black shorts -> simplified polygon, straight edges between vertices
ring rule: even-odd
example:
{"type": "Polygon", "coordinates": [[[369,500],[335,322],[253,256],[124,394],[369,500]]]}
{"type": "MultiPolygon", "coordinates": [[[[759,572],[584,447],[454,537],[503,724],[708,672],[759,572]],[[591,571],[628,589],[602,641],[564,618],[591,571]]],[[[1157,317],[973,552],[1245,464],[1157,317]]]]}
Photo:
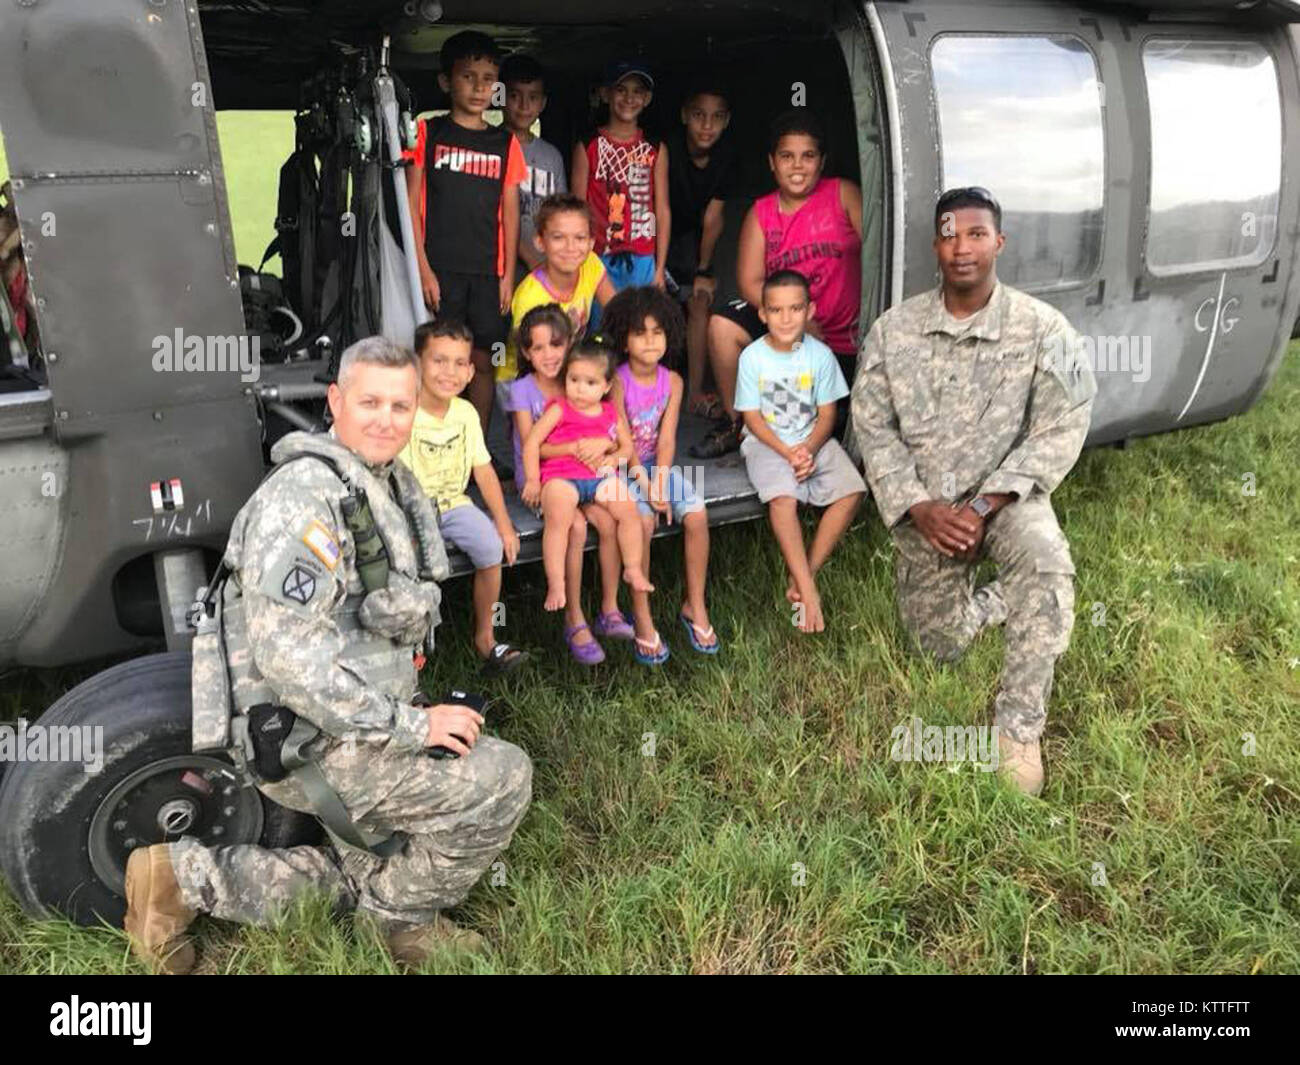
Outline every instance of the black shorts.
{"type": "Polygon", "coordinates": [[[683,305],[689,301],[693,291],[693,274],[689,277],[689,282],[685,282],[681,279],[687,276],[679,272],[669,264],[665,269],[665,288],[668,294],[683,305]]]}
{"type": "Polygon", "coordinates": [[[440,288],[440,303],[438,316],[452,315],[466,322],[473,336],[473,348],[491,352],[494,344],[505,343],[509,327],[509,317],[501,314],[499,308],[499,279],[495,276],[471,274],[435,270],[440,288]]]}
{"type": "Polygon", "coordinates": [[[750,336],[750,342],[766,334],[767,330],[760,318],[756,308],[745,300],[737,298],[726,301],[721,308],[714,312],[718,315],[737,324],[750,336]]]}

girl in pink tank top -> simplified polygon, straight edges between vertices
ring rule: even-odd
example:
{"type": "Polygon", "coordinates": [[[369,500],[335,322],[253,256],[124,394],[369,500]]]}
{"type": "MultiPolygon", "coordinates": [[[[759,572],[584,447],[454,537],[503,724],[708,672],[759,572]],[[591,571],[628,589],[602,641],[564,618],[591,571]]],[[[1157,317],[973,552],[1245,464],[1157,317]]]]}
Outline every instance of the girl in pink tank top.
{"type": "Polygon", "coordinates": [[[654,385],[647,387],[637,382],[629,362],[618,367],[617,375],[623,390],[624,404],[630,430],[639,461],[646,466],[655,464],[659,440],[659,427],[666,411],[671,391],[671,372],[661,364],[656,367],[654,385]]]}
{"type": "Polygon", "coordinates": [[[809,280],[810,293],[825,342],[837,354],[855,353],[861,293],[861,240],[841,199],[841,179],[819,177],[812,190],[792,214],[781,211],[782,188],[755,201],[753,211],[765,238],[764,270],[767,276],[780,269],[794,269],[809,280]]]}

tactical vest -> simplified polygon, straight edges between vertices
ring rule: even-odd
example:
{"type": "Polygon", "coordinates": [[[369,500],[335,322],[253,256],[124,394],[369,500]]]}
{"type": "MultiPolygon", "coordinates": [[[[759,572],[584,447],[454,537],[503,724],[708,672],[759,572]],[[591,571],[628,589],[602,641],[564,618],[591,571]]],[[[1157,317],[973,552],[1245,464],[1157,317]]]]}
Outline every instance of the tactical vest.
{"type": "MultiPolygon", "coordinates": [[[[280,475],[284,465],[298,461],[324,461],[339,478],[339,496],[364,491],[390,563],[385,587],[369,590],[363,584],[353,559],[346,574],[347,594],[330,615],[346,642],[339,659],[377,689],[398,700],[409,701],[416,691],[417,673],[411,657],[422,639],[431,651],[434,627],[439,623],[440,591],[436,582],[448,576],[447,559],[432,507],[411,472],[399,461],[392,464],[391,477],[397,496],[356,456],[330,436],[295,432],[279,440],[271,452],[276,467],[266,479],[280,475]]],[[[194,626],[192,692],[192,745],[194,750],[230,749],[232,716],[257,705],[281,701],[257,669],[248,640],[243,594],[238,581],[228,579],[242,564],[247,504],[233,522],[230,539],[219,571],[191,612],[194,626]]]]}

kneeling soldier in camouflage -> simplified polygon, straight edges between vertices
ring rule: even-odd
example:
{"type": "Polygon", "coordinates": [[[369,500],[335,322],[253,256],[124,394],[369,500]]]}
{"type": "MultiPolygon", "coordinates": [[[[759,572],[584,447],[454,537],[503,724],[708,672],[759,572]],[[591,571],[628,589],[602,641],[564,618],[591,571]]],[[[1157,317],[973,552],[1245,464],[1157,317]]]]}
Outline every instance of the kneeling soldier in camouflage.
{"type": "Polygon", "coordinates": [[[416,662],[431,643],[448,562],[428,499],[396,456],[408,439],[418,400],[419,371],[411,351],[373,337],[345,351],[328,399],[335,426],[329,435],[290,433],[273,447],[274,469],[235,518],[222,568],[209,591],[194,643],[194,749],[231,749],[248,767],[261,791],[279,805],[316,814],[328,831],[334,847],[204,846],[192,838],[135,850],[126,865],[127,926],[135,952],[163,972],[188,972],[195,953],[183,934],[198,912],[247,923],[267,923],[304,889],[322,890],[377,928],[398,960],[418,964],[438,946],[479,949],[479,936],[456,928],[438,912],[459,903],[510,840],[530,800],[531,762],[519,748],[479,733],[484,718],[469,705],[419,705],[416,662]]]}
{"type": "Polygon", "coordinates": [[[994,706],[1002,771],[1024,792],[1037,795],[1044,780],[1039,746],[1056,660],[1067,648],[1073,622],[1073,562],[1049,497],[1077,460],[1087,432],[1096,385],[1088,363],[1076,365],[1077,336],[1058,310],[998,281],[994,264],[1004,244],[1000,207],[986,189],[968,188],[946,192],[936,204],[934,246],[942,277],[941,287],[911,298],[879,316],[864,343],[852,397],[853,426],[873,496],[896,547],[896,589],[901,619],[922,649],[947,662],[960,657],[981,628],[1007,623],[1004,670],[994,706]],[[974,589],[974,564],[986,553],[998,564],[998,579],[974,589]]]}

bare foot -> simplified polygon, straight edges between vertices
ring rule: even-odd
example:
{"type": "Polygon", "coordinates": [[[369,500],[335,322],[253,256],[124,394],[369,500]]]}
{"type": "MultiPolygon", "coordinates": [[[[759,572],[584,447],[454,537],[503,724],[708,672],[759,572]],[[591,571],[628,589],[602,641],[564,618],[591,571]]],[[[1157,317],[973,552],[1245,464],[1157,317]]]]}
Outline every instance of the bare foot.
{"type": "Polygon", "coordinates": [[[796,627],[803,633],[813,633],[825,631],[825,623],[820,598],[817,592],[803,596],[797,606],[795,618],[796,627]]]}
{"type": "Polygon", "coordinates": [[[566,604],[566,597],[563,583],[555,587],[548,587],[548,592],[543,605],[545,610],[550,611],[555,611],[563,609],[566,604]]]}
{"type": "Polygon", "coordinates": [[[797,603],[802,601],[802,597],[794,582],[793,578],[790,578],[785,594],[787,601],[791,603],[797,603]]]}
{"type": "Polygon", "coordinates": [[[655,590],[654,585],[649,582],[639,568],[628,567],[623,570],[623,579],[633,590],[646,593],[651,593],[655,590]]]}

